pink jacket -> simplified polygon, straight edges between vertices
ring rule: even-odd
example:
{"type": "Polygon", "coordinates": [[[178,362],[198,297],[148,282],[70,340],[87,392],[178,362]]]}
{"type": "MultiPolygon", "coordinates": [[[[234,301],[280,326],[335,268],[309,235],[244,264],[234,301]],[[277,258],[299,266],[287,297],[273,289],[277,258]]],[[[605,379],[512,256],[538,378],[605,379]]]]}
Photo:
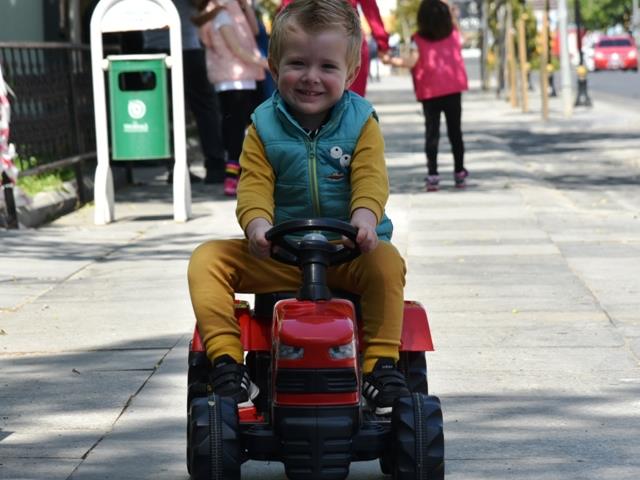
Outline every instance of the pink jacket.
{"type": "MultiPolygon", "coordinates": [[[[206,58],[208,78],[212,84],[218,84],[223,82],[243,80],[263,80],[265,76],[264,69],[254,64],[245,63],[234,55],[227,46],[219,30],[214,30],[213,21],[206,28],[206,32],[203,36],[203,42],[206,47],[206,58]]],[[[256,55],[260,55],[255,39],[242,10],[236,0],[229,0],[224,7],[234,22],[233,26],[240,44],[249,52],[253,51],[256,55]]]]}
{"type": "Polygon", "coordinates": [[[412,74],[416,99],[419,101],[461,92],[468,89],[467,75],[461,52],[461,42],[458,30],[454,28],[451,34],[442,40],[430,41],[416,34],[412,37],[418,48],[419,59],[412,70],[412,74]]]}

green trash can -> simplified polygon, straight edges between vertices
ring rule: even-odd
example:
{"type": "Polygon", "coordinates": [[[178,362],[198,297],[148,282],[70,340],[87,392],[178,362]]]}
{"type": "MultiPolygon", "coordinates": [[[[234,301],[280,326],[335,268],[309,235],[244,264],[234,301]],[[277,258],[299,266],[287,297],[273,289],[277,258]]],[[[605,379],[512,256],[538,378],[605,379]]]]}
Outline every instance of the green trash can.
{"type": "Polygon", "coordinates": [[[152,55],[116,55],[108,56],[108,77],[110,102],[111,156],[112,160],[142,160],[168,158],[172,156],[170,149],[167,88],[167,76],[165,62],[166,54],[154,54],[152,55]]]}

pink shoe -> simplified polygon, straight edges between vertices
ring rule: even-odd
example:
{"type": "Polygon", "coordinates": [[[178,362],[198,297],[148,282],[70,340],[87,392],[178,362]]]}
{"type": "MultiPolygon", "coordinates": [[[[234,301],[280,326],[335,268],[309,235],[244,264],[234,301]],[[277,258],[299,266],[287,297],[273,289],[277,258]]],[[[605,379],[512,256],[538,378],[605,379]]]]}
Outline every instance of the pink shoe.
{"type": "Polygon", "coordinates": [[[428,175],[426,178],[426,191],[429,192],[434,192],[439,190],[439,175],[428,175]]]}
{"type": "Polygon", "coordinates": [[[459,172],[454,173],[454,177],[455,185],[456,188],[465,188],[466,186],[466,177],[469,175],[467,170],[463,168],[463,170],[459,172]]]}
{"type": "Polygon", "coordinates": [[[235,177],[239,177],[241,169],[239,163],[235,162],[226,162],[225,167],[225,174],[229,176],[235,177]]]}
{"type": "Polygon", "coordinates": [[[225,195],[235,197],[237,193],[238,180],[237,177],[227,177],[224,181],[224,187],[223,187],[225,195]]]}

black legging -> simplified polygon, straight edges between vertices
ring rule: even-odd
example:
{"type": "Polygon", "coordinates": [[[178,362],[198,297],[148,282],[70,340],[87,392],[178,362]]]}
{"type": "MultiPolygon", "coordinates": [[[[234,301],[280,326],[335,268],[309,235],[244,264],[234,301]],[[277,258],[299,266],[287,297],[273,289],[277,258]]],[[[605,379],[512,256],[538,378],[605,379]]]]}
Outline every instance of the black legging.
{"type": "Polygon", "coordinates": [[[208,82],[204,50],[200,49],[193,50],[183,50],[183,63],[184,91],[187,103],[195,118],[202,149],[205,157],[205,166],[208,171],[224,171],[224,150],[222,144],[219,100],[212,85],[208,82]]]}
{"type": "Polygon", "coordinates": [[[444,112],[447,126],[447,131],[454,159],[454,168],[455,172],[461,172],[464,168],[464,145],[462,137],[461,124],[461,93],[453,94],[434,98],[422,101],[426,129],[425,142],[425,151],[427,158],[428,175],[438,175],[438,166],[437,161],[439,140],[440,136],[440,120],[441,112],[444,112]]]}
{"type": "Polygon", "coordinates": [[[238,163],[245,135],[245,131],[250,122],[250,116],[256,106],[256,90],[230,90],[228,91],[222,91],[218,93],[221,106],[222,118],[222,129],[224,145],[228,155],[228,161],[238,163]]]}

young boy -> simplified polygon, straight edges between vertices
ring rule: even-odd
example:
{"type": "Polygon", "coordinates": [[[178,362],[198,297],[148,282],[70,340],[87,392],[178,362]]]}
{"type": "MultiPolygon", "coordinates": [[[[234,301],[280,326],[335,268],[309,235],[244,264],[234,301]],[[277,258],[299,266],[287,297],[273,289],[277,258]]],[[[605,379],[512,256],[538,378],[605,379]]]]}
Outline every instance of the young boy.
{"type": "Polygon", "coordinates": [[[293,218],[330,217],[348,221],[358,229],[357,242],[363,254],[351,262],[330,268],[326,277],[330,288],[351,291],[360,295],[366,345],[363,367],[363,395],[374,404],[379,415],[389,413],[396,397],[409,395],[404,377],[396,368],[402,326],[405,267],[403,259],[391,243],[392,224],[383,212],[388,196],[388,180],[384,156],[384,143],[373,108],[366,100],[346,90],[359,71],[361,30],[355,10],[345,0],[296,0],[281,11],[274,21],[269,49],[269,65],[278,90],[254,112],[241,157],[242,172],[238,190],[237,217],[247,239],[217,240],[200,245],[193,253],[189,267],[190,293],[199,329],[214,367],[211,380],[214,391],[221,396],[233,396],[239,404],[248,404],[257,393],[244,365],[239,326],[234,316],[233,292],[254,292],[293,291],[300,286],[300,270],[269,258],[271,244],[264,235],[272,226],[293,218]]]}

